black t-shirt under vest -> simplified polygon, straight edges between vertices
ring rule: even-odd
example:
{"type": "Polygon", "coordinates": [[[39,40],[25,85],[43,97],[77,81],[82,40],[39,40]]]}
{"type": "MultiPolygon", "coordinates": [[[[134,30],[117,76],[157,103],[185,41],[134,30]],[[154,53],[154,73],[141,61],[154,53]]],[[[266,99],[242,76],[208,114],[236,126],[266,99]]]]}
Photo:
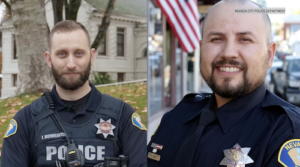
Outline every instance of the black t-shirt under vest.
{"type": "MultiPolygon", "coordinates": [[[[122,101],[106,95],[102,94],[102,98],[101,103],[96,111],[89,121],[80,125],[71,125],[59,120],[69,137],[82,152],[85,159],[85,167],[91,167],[103,161],[105,157],[117,157],[120,153],[120,149],[117,144],[118,124],[119,117],[121,114],[123,103],[122,101]],[[111,123],[115,128],[112,128],[108,135],[97,134],[100,120],[111,123]]],[[[62,133],[55,124],[51,116],[55,111],[49,109],[48,103],[45,97],[43,97],[32,103],[32,109],[31,107],[32,114],[35,124],[35,133],[37,144],[36,143],[37,155],[37,162],[36,166],[40,167],[55,166],[55,161],[59,159],[61,160],[65,159],[66,146],[67,142],[64,131],[62,133]]]]}

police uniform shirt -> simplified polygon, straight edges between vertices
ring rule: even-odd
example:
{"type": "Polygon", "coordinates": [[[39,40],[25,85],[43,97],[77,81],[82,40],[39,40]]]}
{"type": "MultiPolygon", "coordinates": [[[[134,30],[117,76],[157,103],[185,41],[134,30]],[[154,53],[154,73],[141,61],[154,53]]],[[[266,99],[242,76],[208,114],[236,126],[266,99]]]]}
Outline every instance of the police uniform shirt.
{"type": "MultiPolygon", "coordinates": [[[[13,118],[17,124],[16,132],[4,139],[1,157],[1,165],[4,167],[31,167],[35,165],[37,160],[37,155],[35,133],[35,127],[30,108],[31,105],[28,105],[16,113],[16,114],[13,118]]],[[[120,120],[118,138],[119,138],[122,146],[123,154],[129,157],[129,167],[142,167],[146,166],[146,145],[145,147],[146,139],[146,131],[138,128],[132,124],[131,118],[134,111],[131,106],[125,103],[120,120]]],[[[86,96],[89,96],[88,101],[84,105],[83,109],[80,109],[76,112],[71,110],[59,97],[54,86],[51,93],[51,96],[55,104],[58,117],[60,121],[68,121],[70,124],[77,125],[81,124],[89,120],[89,116],[90,118],[96,110],[100,102],[102,95],[94,86],[90,84],[92,91],[86,96]]],[[[87,153],[83,152],[83,156],[85,157],[87,153]]],[[[50,126],[56,126],[54,122],[50,126]]]]}
{"type": "Polygon", "coordinates": [[[225,157],[224,150],[233,148],[234,144],[239,144],[243,148],[247,147],[251,148],[248,156],[255,162],[244,165],[247,167],[282,167],[284,163],[287,167],[299,165],[300,143],[299,108],[288,103],[266,90],[265,86],[263,85],[244,96],[235,99],[216,109],[216,101],[214,95],[203,100],[195,101],[195,96],[187,96],[172,110],[164,115],[158,128],[148,145],[148,167],[166,167],[177,166],[173,162],[177,159],[186,159],[188,155],[183,155],[178,152],[185,140],[196,127],[202,112],[206,110],[210,110],[214,112],[217,119],[205,128],[197,144],[196,150],[192,159],[192,167],[218,167],[227,165],[220,165],[220,163],[225,157]]]}

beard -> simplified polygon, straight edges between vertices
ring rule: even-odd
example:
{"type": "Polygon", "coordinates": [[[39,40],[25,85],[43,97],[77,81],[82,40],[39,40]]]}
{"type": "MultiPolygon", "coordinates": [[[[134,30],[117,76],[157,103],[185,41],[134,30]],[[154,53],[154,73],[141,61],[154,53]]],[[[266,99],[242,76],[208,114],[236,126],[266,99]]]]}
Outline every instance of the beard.
{"type": "MultiPolygon", "coordinates": [[[[234,98],[245,95],[246,94],[254,90],[261,85],[264,81],[267,71],[264,67],[261,69],[265,69],[265,72],[260,75],[255,76],[256,80],[254,79],[249,79],[248,75],[248,69],[245,63],[242,63],[235,60],[231,58],[225,58],[223,59],[218,61],[214,61],[212,64],[212,71],[211,75],[207,74],[207,75],[203,73],[202,68],[200,71],[202,76],[208,85],[212,90],[215,93],[222,97],[227,98],[234,98]],[[219,66],[226,65],[224,64],[234,65],[232,66],[237,66],[243,70],[243,77],[241,81],[236,85],[235,86],[231,85],[231,80],[234,78],[227,77],[218,79],[222,81],[218,83],[214,74],[216,67],[219,66]]],[[[263,66],[267,66],[267,64],[263,64],[263,66]]],[[[266,63],[268,62],[268,58],[265,59],[267,59],[266,63]]],[[[268,57],[267,54],[266,57],[268,57]]]]}
{"type": "Polygon", "coordinates": [[[53,65],[52,66],[52,73],[57,84],[61,87],[66,90],[72,90],[70,91],[76,90],[84,85],[88,79],[90,74],[91,67],[91,63],[89,60],[89,62],[86,68],[85,68],[81,71],[72,70],[60,71],[53,65]],[[79,74],[79,79],[75,79],[77,78],[77,75],[69,77],[64,77],[63,75],[69,73],[79,74]]]}

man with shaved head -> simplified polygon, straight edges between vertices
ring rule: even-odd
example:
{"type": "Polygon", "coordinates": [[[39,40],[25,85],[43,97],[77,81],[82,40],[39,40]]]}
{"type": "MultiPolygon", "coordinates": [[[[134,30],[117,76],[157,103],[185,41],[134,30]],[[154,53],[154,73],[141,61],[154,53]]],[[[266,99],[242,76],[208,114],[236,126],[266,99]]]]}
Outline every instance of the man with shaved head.
{"type": "Polygon", "coordinates": [[[172,110],[164,115],[158,128],[148,146],[148,167],[217,167],[221,166],[234,167],[294,167],[300,165],[300,109],[282,100],[267,90],[263,84],[267,71],[272,65],[276,48],[276,44],[270,40],[271,34],[271,26],[268,14],[262,13],[239,13],[235,10],[249,9],[258,10],[263,9],[254,2],[247,0],[223,0],[216,4],[210,9],[202,26],[202,38],[200,42],[201,54],[200,60],[201,74],[212,90],[213,94],[187,94],[180,103],[172,110]]]}

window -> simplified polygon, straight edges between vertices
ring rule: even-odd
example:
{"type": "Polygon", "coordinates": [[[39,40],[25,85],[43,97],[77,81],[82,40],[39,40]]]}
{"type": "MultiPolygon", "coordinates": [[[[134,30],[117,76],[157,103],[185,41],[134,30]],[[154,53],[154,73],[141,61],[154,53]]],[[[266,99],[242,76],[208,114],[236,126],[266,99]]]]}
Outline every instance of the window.
{"type": "Polygon", "coordinates": [[[288,69],[288,65],[289,63],[287,59],[284,63],[282,69],[283,67],[283,71],[287,71],[288,69]]]}
{"type": "Polygon", "coordinates": [[[117,78],[118,82],[123,82],[124,80],[124,75],[126,74],[122,73],[117,73],[117,78]]]}
{"type": "Polygon", "coordinates": [[[143,52],[143,57],[147,57],[147,48],[145,48],[143,52]]]}
{"type": "Polygon", "coordinates": [[[98,75],[104,77],[108,76],[107,75],[107,73],[105,72],[98,72],[98,75]]]}
{"type": "Polygon", "coordinates": [[[98,54],[101,55],[106,55],[106,35],[104,35],[104,36],[100,42],[100,44],[98,48],[98,54]]]}
{"type": "Polygon", "coordinates": [[[2,47],[2,32],[0,32],[0,50],[2,47]]]}
{"type": "Polygon", "coordinates": [[[18,75],[16,74],[12,74],[12,85],[13,87],[17,87],[18,85],[18,75]]]}
{"type": "Polygon", "coordinates": [[[123,28],[117,28],[117,56],[124,56],[124,37],[125,29],[123,28]]]}
{"type": "Polygon", "coordinates": [[[16,43],[16,39],[15,35],[12,35],[12,39],[13,41],[12,46],[13,52],[12,50],[12,55],[13,59],[17,59],[17,52],[16,43]]]}

